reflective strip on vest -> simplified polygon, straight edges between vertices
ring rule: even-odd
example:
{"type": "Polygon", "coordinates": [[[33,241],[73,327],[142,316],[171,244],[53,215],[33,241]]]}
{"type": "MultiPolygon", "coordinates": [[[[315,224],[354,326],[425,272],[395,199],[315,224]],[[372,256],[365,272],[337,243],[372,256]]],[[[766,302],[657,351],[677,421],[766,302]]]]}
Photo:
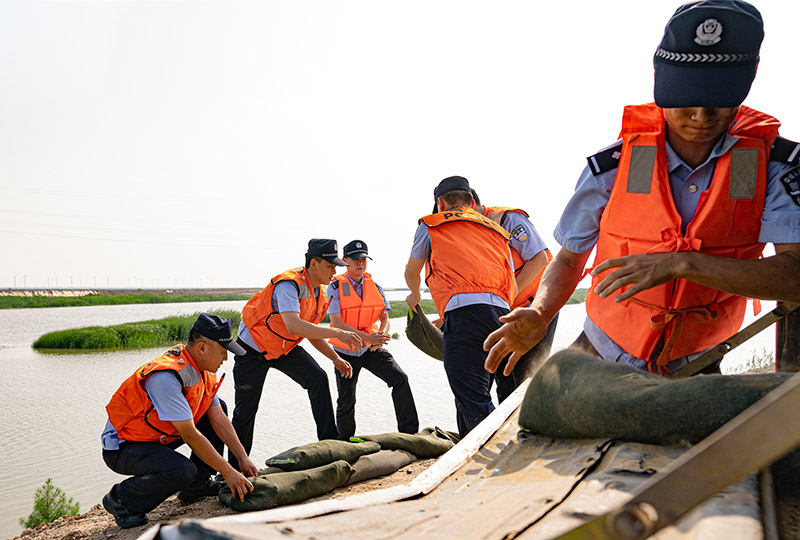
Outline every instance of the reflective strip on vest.
{"type": "Polygon", "coordinates": [[[758,171],[759,150],[756,148],[745,148],[739,149],[735,148],[731,150],[730,193],[730,199],[753,199],[755,195],[758,171]]]}
{"type": "Polygon", "coordinates": [[[627,182],[627,193],[640,193],[645,194],[650,193],[653,172],[655,164],[657,148],[654,146],[635,146],[631,148],[630,157],[630,165],[629,174],[627,182]]]}

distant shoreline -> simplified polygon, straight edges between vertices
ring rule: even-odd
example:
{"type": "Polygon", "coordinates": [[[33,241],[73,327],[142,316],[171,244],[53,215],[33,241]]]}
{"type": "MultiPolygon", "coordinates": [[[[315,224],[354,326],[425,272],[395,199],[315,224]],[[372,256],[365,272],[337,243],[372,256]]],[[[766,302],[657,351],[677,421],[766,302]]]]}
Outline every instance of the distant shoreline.
{"type": "MultiPolygon", "coordinates": [[[[208,295],[246,295],[251,296],[264,288],[262,287],[248,288],[233,287],[229,288],[182,288],[130,289],[124,288],[114,289],[92,288],[30,288],[26,289],[14,288],[0,289],[0,297],[78,297],[90,295],[129,296],[148,294],[163,296],[208,295]]],[[[392,288],[386,287],[384,291],[408,291],[404,288],[392,288]]]]}
{"type": "Polygon", "coordinates": [[[148,294],[163,296],[208,295],[253,295],[263,288],[184,288],[136,289],[68,288],[41,288],[19,289],[9,288],[0,290],[0,296],[17,297],[78,297],[90,295],[129,296],[148,294]]]}

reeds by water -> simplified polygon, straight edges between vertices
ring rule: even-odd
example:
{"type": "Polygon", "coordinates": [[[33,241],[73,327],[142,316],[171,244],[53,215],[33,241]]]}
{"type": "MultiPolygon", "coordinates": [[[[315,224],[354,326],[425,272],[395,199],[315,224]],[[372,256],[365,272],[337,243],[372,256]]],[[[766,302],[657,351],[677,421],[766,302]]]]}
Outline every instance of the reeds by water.
{"type": "MultiPolygon", "coordinates": [[[[177,343],[185,343],[189,336],[189,332],[199,313],[189,315],[169,317],[162,319],[116,325],[104,327],[97,326],[72,329],[48,333],[37,339],[33,344],[33,348],[39,350],[83,351],[148,348],[171,345],[177,343]]],[[[241,312],[234,310],[216,310],[211,311],[231,320],[235,336],[241,318],[241,312]]]]}

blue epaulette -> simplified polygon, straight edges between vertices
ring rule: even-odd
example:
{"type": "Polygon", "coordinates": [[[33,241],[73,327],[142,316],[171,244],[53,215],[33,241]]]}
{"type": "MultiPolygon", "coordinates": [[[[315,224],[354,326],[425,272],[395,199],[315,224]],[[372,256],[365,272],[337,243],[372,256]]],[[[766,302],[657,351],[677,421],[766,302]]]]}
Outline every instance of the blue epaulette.
{"type": "Polygon", "coordinates": [[[610,146],[587,158],[590,169],[595,176],[604,172],[612,170],[618,167],[621,154],[620,151],[622,147],[622,140],[620,140],[610,146]]]}
{"type": "Polygon", "coordinates": [[[800,143],[786,139],[782,137],[778,136],[775,141],[771,149],[769,157],[770,161],[775,161],[795,165],[800,164],[800,143]]]}

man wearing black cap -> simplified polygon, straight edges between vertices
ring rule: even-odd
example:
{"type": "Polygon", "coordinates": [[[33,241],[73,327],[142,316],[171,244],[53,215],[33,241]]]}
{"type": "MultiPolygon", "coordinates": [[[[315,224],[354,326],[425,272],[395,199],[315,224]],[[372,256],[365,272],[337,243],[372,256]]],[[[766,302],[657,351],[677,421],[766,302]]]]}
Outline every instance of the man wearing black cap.
{"type": "MultiPolygon", "coordinates": [[[[556,229],[555,238],[563,247],[546,271],[532,306],[503,320],[506,324],[485,341],[491,349],[486,367],[493,372],[503,357],[513,351],[505,371],[509,371],[520,355],[540,339],[546,325],[578,284],[593,246],[597,247],[592,286],[587,296],[587,319],[577,345],[601,357],[663,374],[674,372],[740,330],[747,297],[800,302],[800,146],[778,136],[778,120],[742,105],[755,76],[763,33],[762,18],[754,6],[739,0],[701,0],[682,5],[671,18],[655,54],[655,103],[625,107],[621,140],[591,158],[556,229]],[[773,243],[776,255],[759,258],[766,242],[773,243]]],[[[718,364],[708,371],[719,372],[718,364]]]]}
{"type": "MultiPolygon", "coordinates": [[[[288,270],[274,277],[266,288],[252,297],[243,308],[237,341],[246,351],[236,356],[233,370],[235,386],[235,405],[232,423],[247,452],[251,451],[256,416],[267,372],[272,367],[284,373],[307,390],[319,440],[338,438],[326,373],[308,353],[298,345],[305,337],[319,351],[333,362],[334,366],[341,376],[348,378],[352,375],[352,368],[348,362],[340,358],[327,343],[327,339],[337,337],[346,347],[357,349],[362,346],[361,338],[354,332],[331,327],[318,326],[325,314],[329,303],[322,286],[330,283],[337,266],[347,266],[338,256],[337,241],[330,239],[310,239],[304,267],[288,270]]],[[[232,464],[237,467],[236,456],[228,456],[232,464]]]]}
{"type": "Polygon", "coordinates": [[[192,327],[186,345],[177,345],[141,367],[121,384],[106,407],[109,419],[102,435],[103,458],[109,468],[120,474],[133,476],[116,485],[103,497],[102,505],[113,516],[118,526],[128,528],[145,524],[147,513],[176,492],[182,501],[191,502],[204,496],[216,495],[222,484],[209,479],[213,471],[221,472],[235,496],[243,500],[245,494],[253,490],[252,484],[222,458],[223,445],[239,459],[244,473],[250,476],[257,475],[257,467],[248,457],[229,420],[224,402],[215,396],[222,380],[217,383],[215,373],[227,358],[227,350],[239,355],[245,352],[232,340],[230,320],[214,314],[202,313],[192,327]],[[184,443],[193,450],[188,459],[174,450],[184,443]]]}
{"type": "Polygon", "coordinates": [[[326,290],[331,302],[328,310],[332,327],[356,332],[365,344],[359,350],[351,350],[339,339],[333,338],[328,341],[335,351],[352,366],[352,376],[348,378],[336,374],[338,395],[336,418],[340,439],[347,440],[355,434],[356,425],[355,420],[356,387],[360,371],[363,367],[385,382],[392,390],[392,396],[397,422],[398,431],[404,433],[417,433],[419,426],[417,411],[407,376],[387,350],[382,347],[391,339],[388,333],[390,323],[388,313],[391,308],[385,297],[383,290],[367,271],[368,249],[366,243],[355,239],[343,247],[343,259],[347,266],[347,272],[336,276],[326,290]]]}
{"type": "Polygon", "coordinates": [[[484,338],[500,326],[499,318],[507,313],[516,293],[513,265],[508,243],[510,236],[499,224],[475,211],[474,202],[468,181],[459,175],[442,180],[434,191],[437,212],[421,218],[405,273],[405,280],[411,292],[406,301],[413,309],[420,301],[420,272],[426,268],[426,281],[439,315],[442,319],[444,367],[455,398],[459,434],[463,437],[494,409],[489,391],[492,383],[492,376],[484,367],[486,354],[482,347],[484,338]]]}

